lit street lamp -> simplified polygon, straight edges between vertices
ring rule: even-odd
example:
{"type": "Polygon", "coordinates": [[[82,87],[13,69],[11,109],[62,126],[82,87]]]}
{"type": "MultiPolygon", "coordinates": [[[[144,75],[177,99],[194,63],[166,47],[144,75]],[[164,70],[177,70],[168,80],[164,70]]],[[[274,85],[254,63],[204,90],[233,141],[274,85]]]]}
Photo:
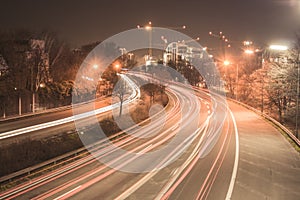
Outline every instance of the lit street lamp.
{"type": "MultiPolygon", "coordinates": [[[[236,89],[235,95],[235,99],[238,100],[238,86],[239,76],[238,78],[239,74],[239,65],[240,64],[236,63],[236,86],[235,91],[236,89]]],[[[230,61],[226,60],[225,60],[223,64],[226,66],[229,66],[231,64],[230,61]]]]}
{"type": "Polygon", "coordinates": [[[21,107],[22,104],[21,95],[19,90],[17,90],[19,89],[15,87],[14,90],[17,91],[18,91],[18,110],[20,116],[22,113],[22,105],[21,107]]]}
{"type": "Polygon", "coordinates": [[[152,55],[152,23],[150,20],[148,23],[148,25],[147,25],[143,27],[142,27],[139,25],[137,25],[137,27],[138,29],[143,28],[148,31],[149,31],[149,57],[153,56],[152,55]]]}

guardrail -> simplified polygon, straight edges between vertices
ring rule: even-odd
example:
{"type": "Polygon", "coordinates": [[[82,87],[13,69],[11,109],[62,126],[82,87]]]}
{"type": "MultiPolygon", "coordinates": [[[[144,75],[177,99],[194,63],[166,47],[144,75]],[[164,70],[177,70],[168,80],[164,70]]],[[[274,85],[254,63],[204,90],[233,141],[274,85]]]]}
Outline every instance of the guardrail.
{"type": "Polygon", "coordinates": [[[252,111],[263,117],[271,122],[286,133],[295,143],[296,144],[300,147],[300,141],[292,132],[292,131],[287,128],[280,123],[276,120],[268,115],[263,113],[260,111],[248,105],[233,99],[229,98],[227,98],[231,101],[238,104],[243,106],[252,111]]]}
{"type": "Polygon", "coordinates": [[[62,155],[46,161],[41,163],[18,171],[7,175],[2,177],[0,177],[0,183],[2,183],[24,175],[26,174],[30,175],[29,174],[34,171],[42,168],[48,165],[54,164],[52,165],[54,165],[61,161],[66,159],[69,158],[74,157],[80,153],[81,153],[87,150],[85,149],[87,148],[83,147],[79,149],[78,149],[62,155]]]}
{"type": "MultiPolygon", "coordinates": [[[[37,111],[33,113],[32,112],[23,114],[21,115],[14,115],[3,118],[0,118],[0,122],[6,122],[12,120],[22,119],[23,118],[36,116],[46,114],[62,111],[68,110],[73,108],[71,107],[76,107],[93,102],[96,100],[91,100],[89,101],[76,104],[66,105],[68,106],[63,106],[55,108],[47,109],[39,111],[37,111]]],[[[100,101],[108,97],[109,96],[105,96],[103,97],[99,98],[95,101],[100,101]]]]}

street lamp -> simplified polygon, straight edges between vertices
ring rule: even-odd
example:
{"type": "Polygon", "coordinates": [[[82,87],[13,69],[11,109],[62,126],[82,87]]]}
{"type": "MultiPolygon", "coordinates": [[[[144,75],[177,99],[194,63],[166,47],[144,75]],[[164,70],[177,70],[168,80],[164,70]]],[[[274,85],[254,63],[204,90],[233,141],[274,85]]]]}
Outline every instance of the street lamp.
{"type": "MultiPolygon", "coordinates": [[[[149,57],[153,56],[152,55],[152,23],[150,20],[146,26],[144,26],[144,27],[145,30],[149,31],[149,57]]],[[[138,30],[139,29],[144,28],[139,25],[137,25],[138,30]]]]}
{"type": "Polygon", "coordinates": [[[98,65],[96,64],[94,64],[93,67],[94,69],[98,69],[98,65]]]}
{"type": "Polygon", "coordinates": [[[19,89],[15,87],[14,90],[17,91],[18,91],[18,111],[20,116],[22,113],[22,106],[21,108],[22,102],[21,97],[20,90],[17,90],[19,89]]]}
{"type": "Polygon", "coordinates": [[[298,50],[297,63],[297,91],[296,96],[297,94],[296,99],[296,120],[295,135],[297,139],[298,137],[298,120],[299,104],[299,90],[300,82],[299,84],[300,79],[299,81],[300,75],[300,51],[298,50]]]}
{"type": "MultiPolygon", "coordinates": [[[[236,90],[235,95],[235,99],[238,100],[238,88],[239,74],[239,65],[240,64],[236,63],[236,89],[235,87],[236,90]]],[[[233,63],[229,62],[231,61],[226,60],[222,63],[226,66],[228,66],[233,63]]]]}
{"type": "Polygon", "coordinates": [[[230,65],[230,62],[227,60],[226,60],[222,63],[226,66],[230,65]]]}

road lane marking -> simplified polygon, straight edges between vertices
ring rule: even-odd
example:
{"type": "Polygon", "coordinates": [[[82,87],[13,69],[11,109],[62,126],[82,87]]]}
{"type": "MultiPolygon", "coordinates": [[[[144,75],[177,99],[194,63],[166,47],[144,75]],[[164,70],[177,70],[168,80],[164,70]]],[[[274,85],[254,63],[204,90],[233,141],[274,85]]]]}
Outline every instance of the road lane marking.
{"type": "Polygon", "coordinates": [[[67,192],[62,195],[61,195],[53,200],[56,200],[61,199],[63,197],[76,190],[82,186],[80,185],[75,188],[67,192]]]}
{"type": "Polygon", "coordinates": [[[147,152],[147,151],[152,145],[151,143],[150,145],[143,149],[139,152],[136,154],[142,154],[146,152],[147,152]]]}
{"type": "Polygon", "coordinates": [[[177,124],[170,130],[174,131],[176,128],[177,130],[177,128],[179,124],[177,124]]]}
{"type": "Polygon", "coordinates": [[[235,158],[233,170],[229,187],[227,193],[225,200],[230,200],[233,192],[235,181],[236,181],[237,173],[239,158],[239,139],[237,126],[235,118],[231,110],[228,107],[228,110],[230,114],[234,125],[236,140],[236,147],[235,158]]]}

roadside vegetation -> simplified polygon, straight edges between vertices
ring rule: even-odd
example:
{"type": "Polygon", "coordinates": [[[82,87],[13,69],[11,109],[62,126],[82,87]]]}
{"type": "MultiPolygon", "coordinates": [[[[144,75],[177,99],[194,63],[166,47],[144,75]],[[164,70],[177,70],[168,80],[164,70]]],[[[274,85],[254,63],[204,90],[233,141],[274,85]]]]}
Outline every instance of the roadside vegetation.
{"type": "MultiPolygon", "coordinates": [[[[0,145],[0,177],[40,163],[74,150],[78,149],[83,146],[79,136],[75,130],[66,133],[62,132],[54,136],[36,140],[32,139],[17,140],[7,145],[0,145]]],[[[141,97],[130,110],[130,113],[125,113],[118,118],[124,121],[130,117],[135,123],[140,123],[149,118],[149,110],[153,104],[157,104],[165,107],[168,103],[168,99],[164,87],[155,85],[150,83],[141,87],[141,97]]],[[[102,129],[107,136],[110,136],[121,131],[114,118],[110,115],[98,122],[102,129]]],[[[128,128],[133,124],[129,124],[124,128],[128,128]]],[[[90,141],[96,142],[94,139],[90,141]]]]}

